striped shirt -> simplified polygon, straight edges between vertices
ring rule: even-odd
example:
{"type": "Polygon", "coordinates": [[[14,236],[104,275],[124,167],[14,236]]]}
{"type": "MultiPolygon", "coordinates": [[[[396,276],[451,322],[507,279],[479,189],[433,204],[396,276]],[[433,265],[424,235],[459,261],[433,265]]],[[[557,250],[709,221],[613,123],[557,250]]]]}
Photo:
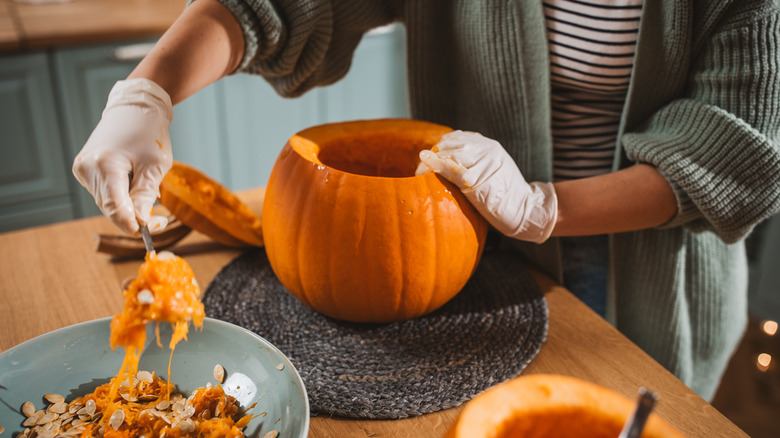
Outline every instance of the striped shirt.
{"type": "Polygon", "coordinates": [[[642,0],[544,0],[551,66],[552,106],[552,129],[554,148],[554,177],[556,181],[567,180],[602,174],[610,171],[614,156],[616,137],[621,114],[628,89],[641,13],[642,0]]]}

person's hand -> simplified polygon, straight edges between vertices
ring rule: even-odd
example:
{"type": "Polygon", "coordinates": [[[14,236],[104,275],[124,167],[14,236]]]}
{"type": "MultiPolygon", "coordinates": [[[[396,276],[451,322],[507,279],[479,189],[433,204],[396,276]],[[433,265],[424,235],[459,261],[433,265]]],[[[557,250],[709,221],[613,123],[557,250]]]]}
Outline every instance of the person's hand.
{"type": "Polygon", "coordinates": [[[548,239],[556,223],[557,215],[557,197],[552,183],[539,182],[527,183],[514,161],[498,142],[473,132],[455,131],[444,135],[439,143],[431,150],[424,150],[419,153],[421,161],[415,174],[421,174],[434,171],[459,187],[475,208],[499,231],[508,236],[521,240],[541,243],[548,239]]]}
{"type": "Polygon", "coordinates": [[[117,82],[111,90],[101,119],[73,163],[73,173],[78,180],[93,196],[102,213],[126,233],[133,234],[138,231],[138,224],[148,224],[151,229],[161,229],[167,225],[167,219],[159,216],[151,217],[151,211],[159,192],[159,187],[163,177],[172,166],[172,157],[169,130],[169,125],[172,119],[172,106],[170,97],[158,84],[146,79],[131,79],[117,82]]]}

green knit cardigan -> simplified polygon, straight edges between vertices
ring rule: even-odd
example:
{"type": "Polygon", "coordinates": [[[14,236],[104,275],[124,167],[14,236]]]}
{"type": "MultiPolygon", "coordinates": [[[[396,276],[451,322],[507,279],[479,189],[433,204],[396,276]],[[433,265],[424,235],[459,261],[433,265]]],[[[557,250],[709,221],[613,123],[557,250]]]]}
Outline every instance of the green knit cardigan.
{"type": "MultiPolygon", "coordinates": [[[[777,0],[647,0],[643,9],[632,77],[618,136],[615,170],[640,162],[654,165],[669,181],[677,195],[678,213],[669,223],[654,229],[611,235],[610,243],[609,319],[618,329],[703,397],[710,400],[723,372],[744,331],[747,318],[747,262],[743,241],[755,225],[780,209],[780,5],[777,0]]],[[[347,73],[354,50],[365,32],[373,27],[400,21],[406,28],[409,95],[412,117],[484,134],[497,140],[511,153],[527,180],[552,180],[548,42],[541,1],[514,0],[221,0],[242,24],[247,47],[238,72],[262,75],[282,96],[297,96],[314,87],[333,83],[347,73]]],[[[560,280],[559,242],[553,239],[542,245],[516,243],[531,261],[560,280]]]]}

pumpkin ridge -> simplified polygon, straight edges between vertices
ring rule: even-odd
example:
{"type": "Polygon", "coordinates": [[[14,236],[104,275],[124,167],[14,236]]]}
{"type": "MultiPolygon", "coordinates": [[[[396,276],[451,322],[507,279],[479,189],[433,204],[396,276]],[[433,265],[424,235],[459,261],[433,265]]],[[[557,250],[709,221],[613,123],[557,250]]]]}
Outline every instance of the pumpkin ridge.
{"type": "MultiPolygon", "coordinates": [[[[427,289],[424,294],[426,301],[421,310],[427,313],[433,310],[435,306],[433,302],[434,298],[438,296],[440,292],[437,286],[441,281],[441,272],[439,260],[440,255],[438,252],[436,257],[431,257],[429,271],[426,276],[433,279],[427,283],[427,289]]],[[[425,235],[429,237],[431,246],[436,246],[439,240],[439,235],[443,227],[435,226],[431,226],[425,235]]],[[[422,176],[423,186],[426,193],[430,193],[433,189],[429,175],[422,176]]],[[[435,221],[438,212],[434,205],[431,205],[431,208],[425,209],[425,213],[430,219],[432,223],[435,221]]]]}
{"type": "MultiPolygon", "coordinates": [[[[394,290],[391,291],[394,298],[392,305],[392,314],[394,318],[401,314],[407,314],[411,313],[403,303],[415,304],[408,296],[408,290],[405,286],[407,269],[404,265],[409,258],[404,252],[403,239],[396,239],[392,242],[394,247],[387,250],[394,253],[393,261],[395,259],[401,268],[394,267],[400,275],[394,277],[395,282],[392,286],[394,290]]],[[[399,207],[398,196],[398,191],[396,185],[388,185],[389,192],[388,199],[393,200],[390,204],[392,209],[389,213],[389,217],[393,219],[393,223],[396,235],[403,236],[403,230],[401,225],[403,213],[399,207]]]]}
{"type": "MultiPolygon", "coordinates": [[[[334,174],[338,182],[337,187],[334,191],[334,214],[332,218],[335,230],[341,230],[338,224],[353,224],[346,227],[354,226],[359,229],[356,244],[349,248],[350,252],[347,256],[364,261],[364,255],[359,253],[360,247],[359,243],[364,239],[366,219],[365,196],[357,196],[350,192],[350,186],[344,183],[349,174],[337,170],[334,174]],[[343,207],[351,201],[361,201],[357,208],[349,209],[343,207]],[[341,201],[345,199],[349,200],[347,202],[341,201]],[[358,216],[358,211],[363,214],[358,216]]],[[[364,285],[357,282],[353,275],[345,270],[341,264],[342,260],[333,258],[334,268],[330,272],[336,274],[330,276],[330,284],[344,284],[351,285],[348,290],[338,290],[332,286],[328,288],[331,316],[341,317],[340,309],[348,309],[353,306],[360,306],[357,308],[367,308],[365,302],[358,302],[358,300],[366,300],[369,294],[367,290],[360,294],[360,290],[364,285]]],[[[343,239],[351,236],[355,232],[351,230],[350,236],[345,236],[343,231],[338,231],[332,238],[343,239]]]]}
{"type": "MultiPolygon", "coordinates": [[[[317,307],[321,305],[322,295],[318,293],[313,296],[306,279],[312,275],[311,271],[316,263],[305,256],[309,254],[316,255],[316,251],[310,251],[310,234],[316,235],[316,230],[313,234],[310,229],[301,224],[319,224],[317,220],[313,221],[308,219],[315,214],[312,203],[318,201],[317,190],[313,189],[305,190],[304,196],[296,196],[297,204],[294,211],[302,212],[296,216],[296,222],[292,228],[297,231],[297,235],[293,236],[296,247],[294,252],[296,265],[301,266],[296,275],[300,285],[300,299],[308,305],[317,307]]],[[[296,167],[299,172],[294,172],[290,182],[301,180],[310,181],[308,174],[313,173],[316,178],[318,165],[305,160],[296,159],[296,167]],[[303,178],[300,174],[306,174],[303,178]]],[[[324,281],[323,284],[329,284],[329,281],[324,281]]],[[[328,286],[327,290],[333,289],[328,286]]]]}
{"type": "MultiPolygon", "coordinates": [[[[266,243],[266,251],[269,259],[286,258],[293,259],[296,267],[299,263],[298,251],[291,247],[297,240],[297,236],[290,236],[288,230],[300,230],[302,217],[297,214],[290,218],[287,212],[302,208],[303,200],[295,194],[295,181],[302,176],[303,170],[294,153],[288,145],[281,150],[277,163],[282,167],[291,167],[290,176],[277,176],[273,171],[266,191],[280,194],[265,201],[263,216],[269,219],[263,224],[264,239],[266,243]],[[270,226],[289,222],[290,226],[282,228],[270,226]],[[283,221],[276,220],[281,216],[285,216],[283,221]],[[273,241],[272,245],[268,245],[267,241],[273,241]]],[[[288,268],[290,264],[283,266],[271,264],[272,269],[288,290],[294,290],[303,291],[303,281],[300,271],[290,272],[288,268]]],[[[312,305],[304,293],[294,295],[306,305],[312,305]]]]}

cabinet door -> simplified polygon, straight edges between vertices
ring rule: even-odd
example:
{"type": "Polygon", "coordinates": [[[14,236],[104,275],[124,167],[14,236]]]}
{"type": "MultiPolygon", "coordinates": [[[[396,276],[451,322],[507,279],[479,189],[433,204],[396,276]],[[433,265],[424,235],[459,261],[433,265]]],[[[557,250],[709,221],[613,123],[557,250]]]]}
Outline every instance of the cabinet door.
{"type": "MultiPolygon", "coordinates": [[[[152,46],[152,40],[118,45],[105,45],[58,50],[53,55],[57,73],[58,85],[63,110],[63,117],[68,143],[66,162],[71,162],[82,147],[99,121],[109,93],[115,82],[125,79],[152,46]]],[[[219,176],[221,169],[221,154],[215,146],[219,144],[219,135],[216,88],[211,85],[175,107],[170,132],[174,159],[185,162],[219,176]]],[[[78,217],[101,214],[91,195],[72,178],[78,217]]]]}
{"type": "Polygon", "coordinates": [[[44,53],[0,57],[0,142],[0,222],[0,231],[6,231],[71,219],[73,218],[67,183],[70,168],[63,164],[63,146],[61,142],[60,128],[55,109],[56,103],[48,61],[44,53]]]}
{"type": "Polygon", "coordinates": [[[405,38],[402,25],[393,24],[375,29],[366,34],[356,50],[350,70],[346,77],[333,85],[320,89],[325,103],[323,118],[323,122],[378,118],[408,117],[408,104],[406,83],[405,38]]]}
{"type": "Polygon", "coordinates": [[[296,99],[286,99],[279,96],[261,77],[241,74],[224,78],[217,84],[223,87],[225,124],[225,142],[223,150],[227,157],[225,172],[220,180],[224,185],[233,190],[238,190],[266,185],[270,172],[278,154],[291,135],[309,126],[319,123],[320,117],[321,96],[317,93],[308,93],[296,99]]]}

